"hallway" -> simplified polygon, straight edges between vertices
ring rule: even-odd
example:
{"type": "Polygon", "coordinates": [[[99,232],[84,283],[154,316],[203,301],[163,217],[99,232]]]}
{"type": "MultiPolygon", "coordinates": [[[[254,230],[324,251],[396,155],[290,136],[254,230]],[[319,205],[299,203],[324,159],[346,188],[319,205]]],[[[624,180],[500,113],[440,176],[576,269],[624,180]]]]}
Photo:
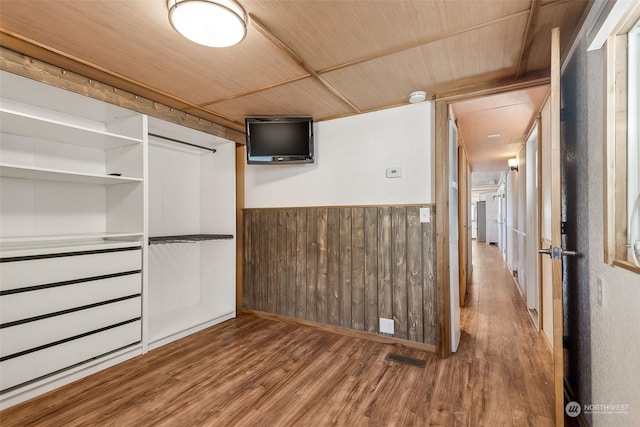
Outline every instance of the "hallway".
{"type": "Polygon", "coordinates": [[[472,284],[467,289],[466,303],[461,312],[462,337],[458,351],[452,358],[460,366],[464,366],[462,360],[468,360],[469,374],[467,387],[472,393],[470,425],[510,425],[508,407],[513,425],[553,426],[553,370],[550,346],[535,328],[522,297],[496,246],[472,241],[473,265],[472,284]]]}
{"type": "Polygon", "coordinates": [[[0,423],[4,426],[83,426],[87,425],[138,426],[326,426],[426,426],[553,426],[553,402],[551,356],[546,344],[533,326],[521,297],[495,246],[474,243],[474,263],[473,284],[469,288],[466,307],[462,309],[462,338],[458,353],[444,360],[431,353],[407,347],[365,340],[297,324],[247,315],[243,315],[78,381],[35,399],[0,412],[0,423]],[[425,366],[421,368],[387,360],[390,352],[424,360],[425,366]]]}

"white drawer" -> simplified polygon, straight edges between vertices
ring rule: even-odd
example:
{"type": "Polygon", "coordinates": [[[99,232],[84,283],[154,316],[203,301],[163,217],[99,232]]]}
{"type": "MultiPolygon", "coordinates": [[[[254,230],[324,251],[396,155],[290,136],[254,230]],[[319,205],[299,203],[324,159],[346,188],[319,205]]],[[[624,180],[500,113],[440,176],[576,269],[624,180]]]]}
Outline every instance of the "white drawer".
{"type": "Polygon", "coordinates": [[[16,386],[28,381],[38,378],[89,360],[115,350],[140,341],[141,337],[141,321],[137,321],[45,349],[1,362],[0,373],[0,391],[16,386]]]}
{"type": "Polygon", "coordinates": [[[118,298],[141,293],[141,273],[127,275],[85,282],[74,284],[0,296],[0,323],[6,323],[52,313],[118,298]]]}
{"type": "Polygon", "coordinates": [[[125,300],[38,320],[0,329],[0,357],[3,357],[32,349],[103,328],[136,318],[141,317],[141,297],[136,297],[125,300]]]}
{"type": "Polygon", "coordinates": [[[4,291],[32,286],[75,280],[129,271],[141,270],[141,249],[120,251],[84,254],[79,255],[38,258],[0,263],[0,290],[4,291]]]}

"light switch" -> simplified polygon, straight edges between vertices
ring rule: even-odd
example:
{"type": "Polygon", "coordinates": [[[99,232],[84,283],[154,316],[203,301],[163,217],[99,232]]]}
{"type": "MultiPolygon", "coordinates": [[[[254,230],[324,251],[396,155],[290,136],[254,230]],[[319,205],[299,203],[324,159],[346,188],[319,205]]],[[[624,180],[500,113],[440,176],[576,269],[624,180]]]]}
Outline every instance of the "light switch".
{"type": "Polygon", "coordinates": [[[430,223],[430,216],[431,218],[430,208],[426,207],[423,207],[419,209],[420,215],[420,222],[423,223],[430,223]]]}
{"type": "Polygon", "coordinates": [[[387,168],[386,171],[386,177],[389,178],[398,178],[402,176],[402,168],[396,167],[392,167],[394,168],[387,168]]]}

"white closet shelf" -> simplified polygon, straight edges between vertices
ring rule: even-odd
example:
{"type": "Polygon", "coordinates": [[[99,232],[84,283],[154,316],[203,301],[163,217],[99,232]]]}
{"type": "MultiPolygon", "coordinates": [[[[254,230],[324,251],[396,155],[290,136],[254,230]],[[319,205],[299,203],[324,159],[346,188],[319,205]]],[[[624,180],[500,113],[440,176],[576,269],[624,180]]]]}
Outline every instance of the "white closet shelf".
{"type": "Polygon", "coordinates": [[[18,248],[31,248],[40,245],[45,245],[60,246],[66,244],[73,244],[73,242],[88,241],[93,241],[92,245],[96,243],[109,244],[127,244],[132,243],[124,240],[138,239],[142,237],[144,233],[126,232],[101,232],[97,233],[60,234],[54,235],[39,235],[12,237],[0,237],[0,245],[7,246],[12,245],[11,249],[18,248]],[[122,240],[122,243],[116,240],[122,240]]]}
{"type": "Polygon", "coordinates": [[[70,252],[132,247],[138,247],[142,245],[141,239],[142,233],[91,233],[89,234],[33,236],[15,237],[10,237],[0,238],[0,258],[17,257],[70,252]]]}
{"type": "Polygon", "coordinates": [[[87,184],[108,185],[139,182],[143,182],[141,178],[137,178],[98,174],[84,173],[71,171],[7,164],[0,164],[0,176],[12,178],[38,180],[55,181],[71,183],[87,184]]]}
{"type": "Polygon", "coordinates": [[[0,107],[0,121],[2,125],[2,132],[73,145],[102,149],[109,149],[142,143],[142,139],[112,133],[70,124],[36,116],[0,107]]]}

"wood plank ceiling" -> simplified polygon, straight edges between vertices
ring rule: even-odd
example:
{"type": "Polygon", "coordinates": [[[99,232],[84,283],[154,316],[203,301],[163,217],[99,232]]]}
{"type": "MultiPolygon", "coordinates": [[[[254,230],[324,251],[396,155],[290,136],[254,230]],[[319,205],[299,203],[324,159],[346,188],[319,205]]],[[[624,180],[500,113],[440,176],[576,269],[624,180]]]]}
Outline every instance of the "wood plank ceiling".
{"type": "Polygon", "coordinates": [[[501,83],[548,74],[551,27],[561,27],[562,47],[566,50],[590,1],[577,0],[498,0],[326,1],[238,0],[249,15],[248,35],[240,45],[225,49],[207,48],[188,41],[174,31],[168,22],[166,0],[69,0],[61,1],[14,0],[1,2],[0,11],[0,44],[10,49],[237,130],[243,131],[245,115],[311,115],[318,121],[406,104],[409,92],[425,89],[431,99],[472,87],[501,83]]]}
{"type": "Polygon", "coordinates": [[[526,139],[535,122],[549,91],[549,85],[545,85],[457,102],[453,104],[453,108],[459,130],[459,136],[461,143],[466,149],[469,161],[472,166],[472,187],[495,187],[500,180],[503,172],[508,170],[508,159],[515,157],[526,139]]]}

